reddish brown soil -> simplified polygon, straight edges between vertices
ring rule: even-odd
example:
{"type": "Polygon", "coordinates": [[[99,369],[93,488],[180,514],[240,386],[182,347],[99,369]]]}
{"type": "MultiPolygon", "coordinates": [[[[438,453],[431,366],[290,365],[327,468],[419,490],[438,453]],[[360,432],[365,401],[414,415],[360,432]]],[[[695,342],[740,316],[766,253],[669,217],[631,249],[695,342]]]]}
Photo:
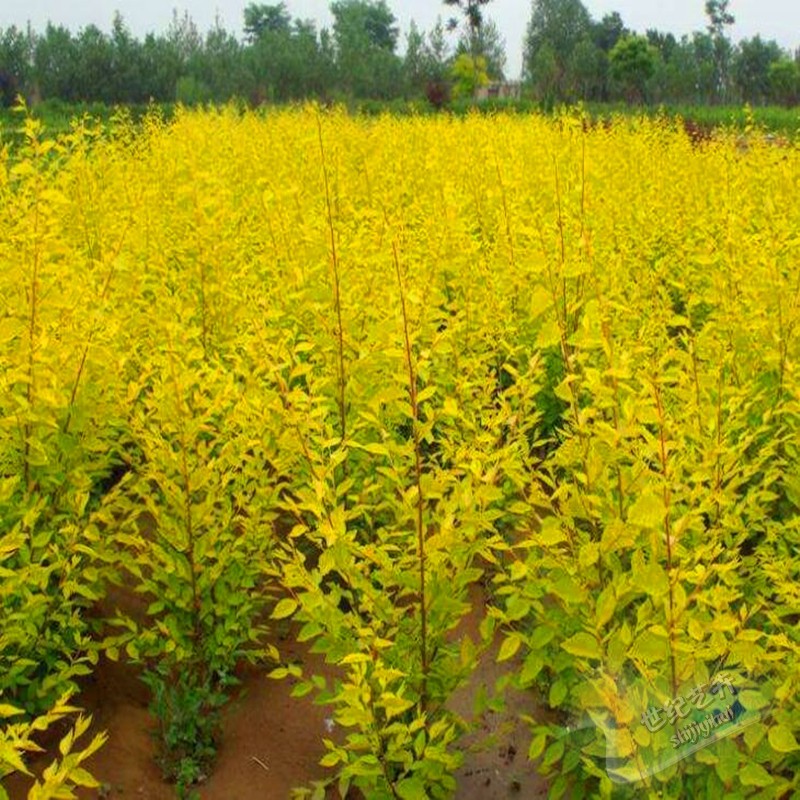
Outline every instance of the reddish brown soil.
{"type": "MultiPolygon", "coordinates": [[[[211,776],[197,789],[201,800],[288,800],[292,787],[305,786],[327,774],[317,763],[325,752],[322,737],[336,738],[325,724],[331,709],[314,705],[310,698],[297,699],[290,697],[292,682],[270,680],[264,668],[244,673],[241,688],[225,713],[220,750],[211,776]]],[[[165,783],[154,760],[153,720],[147,709],[148,693],[132,667],[103,659],[75,703],[93,715],[93,731],[107,730],[109,741],[86,765],[103,785],[102,790],[80,791],[80,800],[175,800],[175,788],[165,783]]],[[[513,712],[474,714],[473,701],[481,683],[491,692],[506,665],[496,665],[496,646],[484,655],[470,681],[451,701],[451,708],[476,727],[464,740],[465,762],[457,775],[459,800],[497,800],[501,798],[523,798],[529,800],[546,796],[545,785],[527,759],[528,734],[516,720],[516,714],[536,712],[536,704],[531,696],[516,696],[508,703],[513,712]]],[[[309,655],[305,647],[285,641],[280,651],[289,660],[302,660],[308,671],[331,676],[333,671],[318,657],[309,655]]],[[[477,630],[483,612],[483,595],[475,591],[473,611],[459,629],[478,642],[477,630]]],[[[25,800],[29,783],[16,775],[6,783],[11,800],[25,800]]],[[[42,771],[48,759],[32,763],[34,772],[42,771]]]]}

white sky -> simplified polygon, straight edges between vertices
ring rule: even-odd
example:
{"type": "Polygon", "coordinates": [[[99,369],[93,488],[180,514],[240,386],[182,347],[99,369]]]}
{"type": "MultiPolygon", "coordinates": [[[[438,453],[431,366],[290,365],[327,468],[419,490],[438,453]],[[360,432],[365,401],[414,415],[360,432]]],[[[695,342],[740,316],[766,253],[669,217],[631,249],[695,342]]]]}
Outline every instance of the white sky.
{"type": "MultiPolygon", "coordinates": [[[[240,34],[243,8],[248,4],[247,0],[175,0],[82,0],[75,2],[60,0],[0,0],[0,29],[13,25],[24,27],[29,20],[36,30],[41,30],[49,19],[75,30],[92,22],[105,31],[109,29],[114,11],[119,10],[135,35],[140,36],[149,31],[163,31],[168,26],[174,5],[181,13],[186,9],[203,33],[210,28],[217,13],[226,29],[240,34]]],[[[583,0],[595,20],[613,10],[619,11],[628,27],[640,32],[652,27],[679,35],[705,28],[704,0],[583,0]]],[[[776,40],[785,48],[800,48],[800,0],[731,0],[730,8],[737,20],[732,33],[734,39],[760,34],[763,38],[776,40]]],[[[515,77],[521,70],[522,41],[531,10],[531,0],[493,0],[488,7],[488,13],[497,23],[506,41],[509,77],[515,77]]],[[[446,19],[450,10],[436,0],[387,0],[404,32],[413,18],[422,30],[430,29],[440,13],[446,19]]],[[[329,0],[285,0],[291,16],[316,19],[322,25],[330,24],[329,0]]]]}

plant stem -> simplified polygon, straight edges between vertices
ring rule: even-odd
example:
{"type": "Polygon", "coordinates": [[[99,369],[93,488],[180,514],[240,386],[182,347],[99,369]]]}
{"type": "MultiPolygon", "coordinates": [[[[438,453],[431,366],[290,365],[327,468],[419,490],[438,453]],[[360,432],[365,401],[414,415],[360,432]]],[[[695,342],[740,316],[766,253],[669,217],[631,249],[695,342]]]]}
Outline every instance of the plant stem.
{"type": "Polygon", "coordinates": [[[660,388],[656,382],[653,386],[658,415],[661,471],[663,480],[663,500],[665,508],[664,519],[664,527],[666,538],[668,585],[668,599],[669,609],[668,634],[670,651],[671,685],[673,697],[677,696],[677,675],[675,655],[675,622],[672,537],[670,513],[671,499],[671,493],[668,482],[667,455],[664,411],[660,388]]]}
{"type": "MultiPolygon", "coordinates": [[[[328,172],[322,132],[321,118],[318,113],[317,118],[318,136],[323,170],[327,217],[330,240],[330,247],[333,281],[335,311],[337,320],[338,376],[338,405],[340,424],[341,444],[345,443],[347,431],[346,422],[346,407],[345,402],[346,380],[344,353],[343,328],[339,263],[334,225],[328,172]]],[[[346,461],[342,463],[346,475],[346,461]]]]}
{"type": "MultiPolygon", "coordinates": [[[[33,232],[34,238],[33,265],[30,289],[30,309],[28,329],[29,346],[28,351],[28,368],[26,394],[27,411],[30,415],[35,401],[35,362],[36,334],[38,319],[38,297],[40,258],[39,241],[39,229],[40,213],[39,192],[40,182],[37,178],[36,186],[37,190],[35,199],[33,232]]],[[[32,426],[29,417],[23,427],[23,483],[28,493],[33,490],[30,478],[30,438],[32,434],[32,426]]]]}
{"type": "Polygon", "coordinates": [[[424,499],[422,487],[422,459],[419,430],[419,412],[417,392],[417,378],[414,366],[404,288],[401,275],[397,245],[393,241],[393,257],[400,295],[403,323],[406,360],[409,382],[409,391],[412,414],[412,426],[415,462],[415,480],[417,489],[416,522],[418,549],[420,588],[421,656],[422,679],[421,704],[424,711],[427,698],[427,681],[429,669],[427,639],[426,578],[426,560],[424,518],[424,499]]]}
{"type": "Polygon", "coordinates": [[[509,248],[510,262],[512,270],[516,271],[516,264],[514,247],[506,192],[498,159],[495,152],[495,166],[501,193],[504,214],[505,230],[509,248]]]}
{"type": "Polygon", "coordinates": [[[195,532],[192,511],[192,485],[187,454],[188,446],[186,436],[184,415],[180,389],[175,368],[173,347],[170,340],[169,367],[175,393],[179,438],[180,436],[181,462],[180,466],[185,495],[184,506],[184,520],[187,537],[187,545],[184,553],[190,566],[190,582],[192,597],[191,617],[193,630],[192,635],[195,663],[199,668],[199,676],[201,684],[206,670],[201,651],[202,642],[201,609],[201,600],[197,583],[197,566],[195,562],[195,532]]]}
{"type": "MultiPolygon", "coordinates": [[[[89,332],[81,357],[71,391],[67,414],[62,427],[62,433],[68,434],[78,390],[83,374],[89,351],[97,329],[96,319],[89,332]]],[[[111,282],[116,269],[116,260],[119,255],[128,231],[133,223],[130,218],[114,251],[110,268],[103,285],[99,300],[101,307],[107,298],[111,282]]]]}

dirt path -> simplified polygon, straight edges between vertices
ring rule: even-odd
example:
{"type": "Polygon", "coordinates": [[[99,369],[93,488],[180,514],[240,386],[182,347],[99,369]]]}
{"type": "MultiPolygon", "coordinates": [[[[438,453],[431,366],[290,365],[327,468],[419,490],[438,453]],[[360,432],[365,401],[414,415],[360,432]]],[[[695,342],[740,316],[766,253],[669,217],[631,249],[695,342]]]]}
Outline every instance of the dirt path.
{"type": "MultiPolygon", "coordinates": [[[[265,669],[252,669],[244,674],[241,688],[224,715],[221,747],[212,774],[198,789],[200,800],[289,800],[291,788],[305,785],[330,773],[317,764],[325,751],[322,737],[337,738],[326,721],[331,709],[314,705],[310,698],[291,698],[292,682],[267,679],[265,669]]],[[[107,730],[110,741],[88,762],[88,768],[104,786],[100,791],[81,790],[80,800],[176,800],[175,789],[164,781],[154,760],[153,720],[147,710],[148,693],[133,667],[102,660],[75,703],[93,715],[93,730],[107,730]]],[[[457,774],[457,800],[500,800],[504,798],[531,800],[546,796],[546,786],[527,759],[528,734],[516,719],[516,713],[533,713],[538,707],[531,696],[514,696],[507,706],[513,711],[473,713],[474,698],[482,685],[491,695],[496,681],[508,666],[496,664],[496,647],[486,652],[468,684],[451,699],[451,708],[476,727],[463,741],[466,761],[457,774]]],[[[281,644],[282,655],[291,660],[302,660],[308,671],[331,676],[333,670],[319,657],[310,655],[304,646],[288,641],[281,644]]],[[[479,641],[478,628],[483,612],[483,596],[477,588],[473,594],[473,609],[458,630],[479,641]]],[[[11,800],[25,800],[29,783],[16,775],[7,785],[11,800]]],[[[39,772],[47,762],[32,765],[39,772]]]]}

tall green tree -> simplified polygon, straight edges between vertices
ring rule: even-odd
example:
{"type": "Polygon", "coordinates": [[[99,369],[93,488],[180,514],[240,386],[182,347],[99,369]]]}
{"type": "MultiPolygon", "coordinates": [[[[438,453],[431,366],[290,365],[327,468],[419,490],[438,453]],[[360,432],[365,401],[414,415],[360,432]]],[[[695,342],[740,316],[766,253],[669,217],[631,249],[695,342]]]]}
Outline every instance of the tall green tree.
{"type": "Polygon", "coordinates": [[[27,94],[31,87],[31,66],[34,38],[14,25],[4,30],[0,29],[0,106],[11,106],[15,101],[17,94],[27,94]]]}
{"type": "Polygon", "coordinates": [[[791,107],[800,102],[800,67],[796,61],[785,56],[769,64],[768,77],[772,99],[776,102],[791,107]]]}
{"type": "Polygon", "coordinates": [[[646,32],[646,37],[648,41],[659,53],[662,59],[666,62],[670,60],[677,44],[675,36],[671,33],[663,33],[655,29],[648,29],[646,32]]]}
{"type": "Polygon", "coordinates": [[[195,22],[186,10],[181,16],[174,8],[172,15],[172,19],[166,33],[166,38],[175,52],[183,69],[187,66],[190,60],[202,50],[203,40],[195,22]]]}
{"type": "Polygon", "coordinates": [[[395,52],[399,35],[399,28],[395,17],[384,0],[373,2],[366,0],[338,0],[329,7],[334,18],[333,33],[336,55],[337,72],[340,85],[351,95],[362,98],[388,99],[397,95],[397,87],[402,85],[403,64],[395,52]]]}
{"type": "Polygon", "coordinates": [[[246,39],[251,43],[257,41],[266,33],[279,34],[289,34],[292,20],[284,2],[276,4],[262,4],[252,3],[244,8],[244,31],[246,39]]]}
{"type": "Polygon", "coordinates": [[[281,26],[264,30],[258,39],[245,50],[244,55],[252,86],[250,97],[254,102],[275,101],[281,102],[312,97],[327,97],[335,79],[335,62],[327,31],[318,33],[314,22],[295,19],[288,28],[281,26]]]}
{"type": "Polygon", "coordinates": [[[419,55],[420,63],[420,80],[418,85],[412,88],[416,91],[421,90],[434,107],[439,108],[446,104],[450,96],[450,76],[451,54],[445,33],[445,27],[441,17],[438,17],[434,27],[424,36],[421,51],[419,55]]]}
{"type": "Polygon", "coordinates": [[[574,50],[580,42],[591,35],[592,30],[590,14],[581,0],[534,0],[525,38],[523,60],[524,73],[529,80],[535,83],[541,80],[544,71],[551,72],[550,65],[551,56],[554,61],[556,93],[563,97],[576,87],[569,87],[568,65],[574,50]],[[546,47],[544,56],[540,56],[540,52],[546,47]]]}
{"type": "Polygon", "coordinates": [[[773,41],[764,41],[759,35],[749,39],[742,40],[737,47],[733,60],[733,81],[741,100],[754,104],[760,104],[765,102],[771,97],[771,87],[769,72],[771,65],[782,58],[783,54],[778,44],[773,41]]]}
{"type": "Polygon", "coordinates": [[[728,99],[728,95],[730,84],[730,66],[732,54],[732,46],[726,31],[735,23],[735,18],[729,10],[729,0],[707,0],[705,4],[705,11],[709,21],[707,28],[713,44],[714,83],[717,99],[723,102],[728,99]]]}
{"type": "Polygon", "coordinates": [[[141,45],[141,81],[140,94],[144,100],[168,101],[175,100],[177,83],[181,76],[183,69],[183,62],[177,48],[165,36],[148,33],[141,45]]]}
{"type": "Polygon", "coordinates": [[[354,44],[394,53],[398,42],[399,30],[396,18],[384,0],[373,2],[366,0],[337,0],[329,6],[334,19],[334,36],[338,47],[344,47],[354,44]]]}
{"type": "Polygon", "coordinates": [[[206,34],[202,54],[194,71],[207,88],[211,98],[218,103],[237,96],[249,96],[251,88],[244,67],[242,55],[242,45],[233,34],[225,29],[218,23],[206,34]]]}
{"type": "Polygon", "coordinates": [[[608,76],[608,57],[604,51],[596,45],[592,38],[586,36],[574,48],[567,64],[567,84],[573,92],[571,100],[601,100],[606,99],[606,87],[608,76]]]}
{"type": "Polygon", "coordinates": [[[485,18],[478,31],[477,36],[473,36],[468,32],[463,32],[456,47],[456,56],[465,53],[474,58],[480,56],[485,60],[487,73],[490,80],[502,81],[505,77],[505,67],[507,59],[505,41],[493,19],[485,18]]]}
{"type": "MultiPolygon", "coordinates": [[[[444,0],[444,4],[461,12],[466,26],[470,54],[474,59],[481,55],[480,48],[480,36],[484,21],[484,7],[492,0],[444,0]]],[[[448,26],[451,30],[455,30],[460,26],[457,17],[452,17],[449,21],[448,26]]]]}
{"type": "Polygon", "coordinates": [[[630,32],[625,25],[623,20],[619,12],[614,11],[603,16],[599,22],[592,23],[591,28],[591,37],[596,46],[608,54],[619,39],[630,32]]]}
{"type": "Polygon", "coordinates": [[[150,97],[145,90],[143,55],[143,45],[131,32],[120,13],[116,11],[113,17],[110,39],[111,59],[111,94],[114,102],[139,103],[148,101],[150,97]]]}
{"type": "Polygon", "coordinates": [[[654,73],[656,64],[656,53],[645,37],[629,35],[619,40],[610,53],[610,65],[612,78],[622,89],[628,101],[640,102],[644,100],[646,83],[654,73]]]}
{"type": "Polygon", "coordinates": [[[552,107],[559,97],[561,74],[555,50],[550,42],[544,41],[533,54],[527,67],[526,77],[537,99],[548,108],[552,107]]]}
{"type": "Polygon", "coordinates": [[[58,26],[48,23],[43,34],[37,38],[34,55],[33,78],[42,99],[59,98],[68,102],[78,100],[76,85],[78,58],[76,44],[70,31],[62,25],[58,26]]]}

